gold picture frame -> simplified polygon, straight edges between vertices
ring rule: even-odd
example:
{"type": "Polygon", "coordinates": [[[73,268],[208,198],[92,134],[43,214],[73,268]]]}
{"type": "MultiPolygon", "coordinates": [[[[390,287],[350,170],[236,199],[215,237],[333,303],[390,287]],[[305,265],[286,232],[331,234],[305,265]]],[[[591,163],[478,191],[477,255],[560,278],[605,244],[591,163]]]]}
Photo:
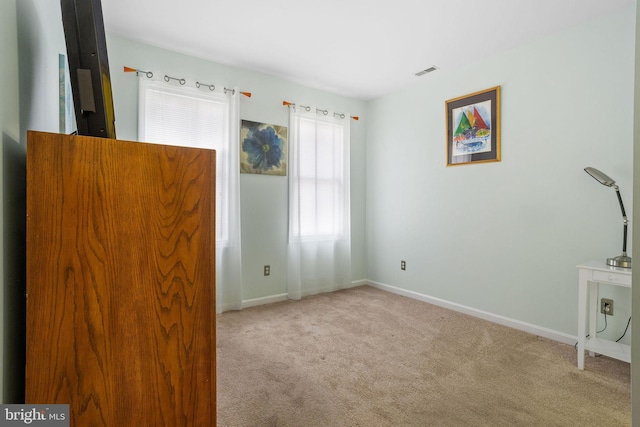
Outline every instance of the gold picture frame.
{"type": "Polygon", "coordinates": [[[446,119],[447,166],[451,166],[475,163],[497,162],[501,161],[500,131],[500,86],[490,88],[445,101],[446,119]]]}

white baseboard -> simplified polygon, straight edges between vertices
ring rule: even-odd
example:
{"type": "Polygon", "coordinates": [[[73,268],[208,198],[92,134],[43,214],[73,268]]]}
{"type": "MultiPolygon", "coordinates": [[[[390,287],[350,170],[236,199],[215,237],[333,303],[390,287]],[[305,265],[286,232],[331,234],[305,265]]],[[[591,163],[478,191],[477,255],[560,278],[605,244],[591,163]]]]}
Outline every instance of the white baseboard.
{"type": "MultiPolygon", "coordinates": [[[[262,305],[271,303],[284,301],[288,299],[288,295],[285,293],[270,296],[251,299],[243,300],[242,303],[242,308],[245,308],[262,305]]],[[[332,291],[333,289],[334,288],[329,288],[325,289],[317,289],[303,293],[302,297],[313,295],[320,293],[332,291]]],[[[369,284],[369,281],[363,279],[361,280],[353,281],[348,288],[350,288],[369,284]]],[[[223,312],[232,309],[223,307],[223,312]]]]}
{"type": "Polygon", "coordinates": [[[286,292],[285,294],[279,294],[265,297],[243,300],[242,307],[245,308],[267,304],[284,301],[288,300],[286,292]]]}
{"type": "Polygon", "coordinates": [[[416,292],[403,289],[393,286],[373,281],[365,281],[365,283],[375,288],[418,300],[472,316],[505,326],[524,331],[539,336],[563,343],[572,345],[577,342],[577,336],[574,336],[532,324],[520,321],[466,306],[416,292]]]}

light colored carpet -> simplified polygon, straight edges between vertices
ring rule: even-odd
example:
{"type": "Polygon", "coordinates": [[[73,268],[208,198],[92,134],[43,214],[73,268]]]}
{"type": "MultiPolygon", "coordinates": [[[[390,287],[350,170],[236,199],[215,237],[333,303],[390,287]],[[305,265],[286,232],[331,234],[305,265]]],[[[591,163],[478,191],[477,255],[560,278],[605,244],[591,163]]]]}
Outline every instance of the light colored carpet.
{"type": "Polygon", "coordinates": [[[407,426],[631,426],[630,364],[604,357],[587,357],[584,372],[577,369],[574,347],[370,287],[363,286],[352,289],[217,315],[217,425],[222,427],[407,426]]]}

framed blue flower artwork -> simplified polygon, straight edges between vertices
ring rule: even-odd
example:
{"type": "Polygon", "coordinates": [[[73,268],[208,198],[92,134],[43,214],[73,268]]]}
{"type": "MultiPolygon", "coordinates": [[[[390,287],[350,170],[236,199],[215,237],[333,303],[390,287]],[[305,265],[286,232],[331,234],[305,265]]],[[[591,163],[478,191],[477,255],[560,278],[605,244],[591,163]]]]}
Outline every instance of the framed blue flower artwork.
{"type": "Polygon", "coordinates": [[[240,172],[247,174],[260,174],[269,175],[286,176],[288,137],[288,132],[287,127],[250,121],[246,120],[241,120],[240,139],[241,143],[240,150],[240,172]]]}
{"type": "Polygon", "coordinates": [[[496,162],[500,160],[500,86],[492,88],[453,99],[446,101],[447,127],[447,166],[485,162],[496,162]]]}

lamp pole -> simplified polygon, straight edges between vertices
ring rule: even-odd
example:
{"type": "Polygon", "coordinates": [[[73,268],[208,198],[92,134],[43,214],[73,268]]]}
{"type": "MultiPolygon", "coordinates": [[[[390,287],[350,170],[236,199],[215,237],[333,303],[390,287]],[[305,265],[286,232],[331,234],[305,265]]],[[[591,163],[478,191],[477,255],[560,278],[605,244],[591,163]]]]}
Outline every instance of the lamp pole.
{"type": "Polygon", "coordinates": [[[613,266],[628,268],[631,268],[632,262],[631,258],[627,256],[627,245],[628,225],[628,221],[621,196],[618,186],[614,184],[613,186],[616,192],[617,197],[619,202],[622,214],[623,220],[623,245],[622,254],[616,257],[607,259],[607,264],[613,266]]]}

